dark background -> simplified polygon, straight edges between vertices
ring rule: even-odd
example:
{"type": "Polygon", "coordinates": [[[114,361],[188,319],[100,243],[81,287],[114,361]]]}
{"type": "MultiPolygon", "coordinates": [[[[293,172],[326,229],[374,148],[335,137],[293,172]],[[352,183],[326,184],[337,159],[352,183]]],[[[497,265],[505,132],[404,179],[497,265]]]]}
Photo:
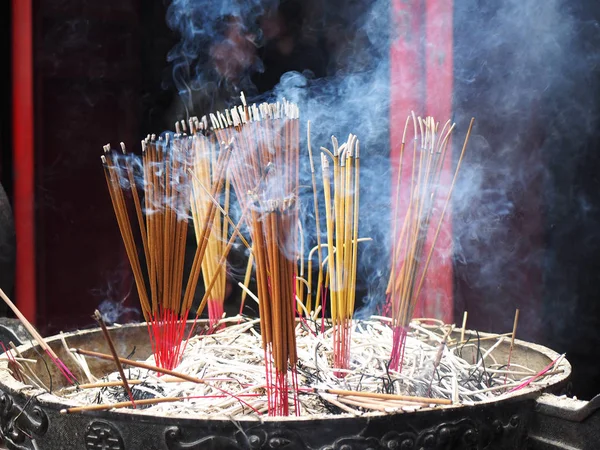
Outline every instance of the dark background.
{"type": "MultiPolygon", "coordinates": [[[[130,295],[131,277],[105,187],[99,159],[102,144],[137,143],[145,134],[169,129],[182,110],[165,57],[179,38],[165,25],[165,4],[130,0],[34,1],[34,37],[36,148],[36,197],[38,326],[46,333],[91,326],[90,312],[105,298],[124,299],[123,307],[136,307],[135,295],[130,295]]],[[[456,238],[462,253],[456,262],[455,305],[457,322],[466,308],[469,312],[469,328],[505,332],[510,329],[515,307],[530,307],[519,334],[566,354],[573,365],[573,393],[588,398],[598,393],[600,329],[599,309],[600,239],[600,131],[598,103],[600,86],[598,67],[589,66],[581,84],[567,93],[543,92],[531,109],[499,118],[486,113],[494,109],[494,96],[484,94],[493,90],[495,77],[482,74],[475,83],[456,75],[454,109],[477,116],[477,133],[487,138],[490,151],[477,155],[484,170],[494,173],[497,166],[521,171],[523,161],[541,162],[544,170],[523,185],[515,184],[508,194],[516,207],[485,240],[472,243],[460,234],[456,238]],[[499,147],[518,121],[525,131],[513,159],[498,156],[492,149],[499,147]],[[571,112],[564,106],[580,99],[589,120],[585,133],[559,118],[571,112]],[[498,283],[483,281],[478,261],[495,257],[498,252],[514,256],[497,267],[498,283]],[[520,279],[514,285],[504,280],[520,279]]],[[[0,107],[0,179],[10,199],[12,195],[10,24],[10,2],[1,2],[0,50],[3,56],[0,107]]],[[[310,65],[317,76],[331,71],[333,48],[323,35],[307,51],[320,51],[311,58],[281,59],[264,49],[259,56],[268,63],[266,73],[253,79],[261,91],[270,90],[284,72],[310,65]]],[[[480,7],[480,16],[458,5],[455,12],[455,47],[455,66],[469,63],[470,27],[485,27],[486,14],[493,15],[493,6],[471,1],[480,7]]],[[[594,55],[600,46],[597,27],[600,11],[597,1],[571,1],[573,14],[584,24],[576,30],[577,49],[594,55]]],[[[491,49],[488,62],[489,74],[516,69],[505,64],[511,54],[491,49]]],[[[488,200],[483,194],[468,216],[454,218],[459,230],[463,221],[478,219],[488,200]]],[[[491,174],[486,181],[488,187],[502,181],[491,174]]]]}

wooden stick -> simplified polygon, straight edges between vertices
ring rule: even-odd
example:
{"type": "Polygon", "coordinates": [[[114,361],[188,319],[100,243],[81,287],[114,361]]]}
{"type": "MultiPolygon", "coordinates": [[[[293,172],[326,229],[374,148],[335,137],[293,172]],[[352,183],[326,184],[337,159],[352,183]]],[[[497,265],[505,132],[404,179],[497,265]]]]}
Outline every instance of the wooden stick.
{"type": "MultiPolygon", "coordinates": [[[[124,402],[119,402],[111,404],[102,404],[88,405],[61,409],[59,413],[64,414],[93,411],[107,410],[123,408],[134,406],[129,400],[124,402]]],[[[202,398],[207,396],[181,396],[183,397],[166,397],[138,400],[136,405],[153,405],[163,403],[177,402],[197,398],[202,398]]],[[[212,397],[221,398],[232,397],[239,401],[243,404],[252,408],[249,404],[239,399],[242,397],[256,397],[256,394],[231,394],[229,395],[219,395],[209,396],[207,397],[214,398],[212,397]]]]}
{"type": "Polygon", "coordinates": [[[464,311],[462,324],[461,333],[461,337],[460,341],[463,342],[464,340],[464,336],[466,328],[468,313],[467,311],[464,311]]]}
{"type": "MultiPolygon", "coordinates": [[[[61,414],[67,414],[83,412],[106,410],[123,408],[135,406],[132,401],[126,401],[122,402],[118,402],[113,404],[99,404],[74,407],[59,410],[61,414]]],[[[163,398],[158,398],[138,400],[136,404],[140,406],[171,402],[177,402],[186,399],[186,397],[165,397],[163,398]]]]}
{"type": "Polygon", "coordinates": [[[408,402],[430,404],[447,405],[451,405],[452,401],[448,399],[431,398],[412,396],[393,394],[377,393],[369,392],[334,389],[326,389],[321,391],[324,392],[340,396],[349,396],[371,398],[386,400],[399,400],[408,402]]]}
{"type": "MultiPolygon", "coordinates": [[[[104,382],[88,383],[77,385],[79,386],[69,388],[70,390],[77,389],[91,389],[109,387],[116,387],[123,386],[123,381],[106,381],[104,382]]],[[[186,381],[174,377],[172,378],[161,378],[160,382],[167,383],[181,383],[186,381]]],[[[137,385],[142,384],[148,380],[134,379],[128,379],[127,382],[130,385],[137,385]]]]}
{"type": "MultiPolygon", "coordinates": [[[[172,376],[184,380],[199,384],[206,384],[205,380],[170,370],[120,357],[118,359],[122,364],[145,369],[151,371],[172,376]]],[[[116,360],[110,355],[92,351],[77,348],[70,350],[74,352],[82,355],[110,361],[116,360]]]]}

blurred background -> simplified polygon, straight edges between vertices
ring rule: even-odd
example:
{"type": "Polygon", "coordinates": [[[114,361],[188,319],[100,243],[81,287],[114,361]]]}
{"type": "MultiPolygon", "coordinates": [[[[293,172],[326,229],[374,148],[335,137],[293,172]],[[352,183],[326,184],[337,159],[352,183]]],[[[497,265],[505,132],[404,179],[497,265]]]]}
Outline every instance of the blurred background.
{"type": "MultiPolygon", "coordinates": [[[[514,0],[397,1],[311,0],[251,1],[242,9],[234,2],[110,0],[16,0],[0,4],[0,48],[3,54],[0,112],[0,275],[0,285],[45,335],[92,326],[91,312],[100,306],[121,322],[139,320],[138,302],[99,161],[102,144],[124,142],[133,150],[145,135],[172,129],[174,121],[190,114],[203,114],[236,102],[241,90],[254,99],[266,98],[275,90],[299,95],[309,114],[321,119],[313,100],[325,107],[352,105],[358,125],[344,118],[337,131],[360,126],[374,159],[371,185],[366,184],[364,204],[389,212],[390,186],[404,118],[409,110],[453,118],[458,124],[455,154],[471,115],[478,121],[443,240],[455,250],[436,267],[421,313],[461,322],[464,310],[469,312],[468,328],[509,333],[516,307],[522,311],[518,336],[564,352],[573,365],[573,393],[587,399],[599,392],[600,368],[600,130],[599,126],[600,74],[600,5],[595,0],[533,0],[524,5],[514,0]],[[352,104],[340,97],[351,87],[354,93],[352,104]]],[[[362,271],[379,275],[363,277],[364,308],[382,300],[387,245],[373,247],[362,271]]],[[[235,313],[235,290],[228,303],[235,313]]],[[[369,229],[377,221],[365,217],[369,229]]],[[[376,238],[387,232],[373,229],[376,238]]]]}

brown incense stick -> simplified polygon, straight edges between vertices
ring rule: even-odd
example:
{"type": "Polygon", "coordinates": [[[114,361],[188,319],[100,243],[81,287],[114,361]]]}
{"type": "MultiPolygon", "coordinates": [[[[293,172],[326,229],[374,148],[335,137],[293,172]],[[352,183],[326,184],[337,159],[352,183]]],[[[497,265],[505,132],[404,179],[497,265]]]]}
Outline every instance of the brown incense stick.
{"type": "Polygon", "coordinates": [[[431,398],[412,396],[393,394],[378,393],[346,390],[334,389],[328,389],[320,391],[327,393],[342,396],[348,396],[380,399],[385,400],[398,400],[417,403],[447,405],[451,405],[452,401],[448,399],[431,398]]]}
{"type": "Polygon", "coordinates": [[[183,400],[187,397],[163,397],[165,398],[142,399],[134,403],[131,401],[119,402],[112,404],[102,404],[90,405],[61,409],[60,414],[68,414],[82,412],[97,411],[115,409],[130,407],[135,407],[136,404],[140,406],[147,405],[153,405],[161,403],[174,402],[183,400]]]}
{"type": "MultiPolygon", "coordinates": [[[[118,224],[132,269],[144,316],[149,325],[149,333],[158,366],[173,368],[178,364],[181,354],[186,319],[194,297],[203,262],[209,259],[214,259],[215,247],[227,233],[226,218],[222,219],[217,213],[218,209],[214,201],[222,192],[225,185],[225,212],[227,208],[229,188],[225,175],[231,152],[227,145],[215,144],[214,135],[205,136],[205,122],[193,118],[189,123],[190,137],[186,133],[188,128],[185,122],[176,124],[176,134],[164,137],[148,136],[142,143],[141,173],[143,180],[140,194],[136,182],[131,155],[126,155],[124,145],[121,146],[124,158],[112,152],[109,146],[105,146],[102,158],[108,188],[118,224]],[[205,168],[207,160],[199,152],[210,147],[210,193],[201,212],[197,211],[199,199],[193,195],[190,176],[194,168],[202,172],[205,168]],[[193,216],[198,244],[186,282],[184,282],[184,265],[190,206],[196,212],[193,216]],[[129,215],[126,198],[133,197],[138,226],[136,231],[129,215]],[[138,248],[138,233],[143,245],[144,262],[140,260],[138,248]],[[215,223],[223,223],[215,240],[211,233],[215,223]],[[141,193],[144,199],[144,210],[140,199],[141,193]],[[125,164],[119,163],[119,157],[125,159],[125,164]],[[195,201],[190,204],[191,195],[195,201]]],[[[223,273],[221,279],[223,287],[225,279],[223,273]]]]}
{"type": "Polygon", "coordinates": [[[135,400],[132,392],[129,385],[122,366],[120,361],[112,339],[105,323],[101,314],[97,309],[94,313],[94,318],[99,325],[101,329],[105,339],[108,345],[116,366],[121,377],[123,387],[128,395],[135,408],[135,400]]]}
{"type": "MultiPolygon", "coordinates": [[[[199,384],[204,384],[209,385],[205,380],[170,370],[131,360],[119,357],[118,359],[122,364],[140,368],[168,375],[187,381],[199,384]]],[[[70,351],[86,356],[89,356],[105,360],[114,361],[113,356],[97,352],[77,348],[70,351]]],[[[228,392],[213,385],[213,387],[227,396],[235,399],[242,404],[249,407],[255,411],[257,410],[243,400],[228,392]]],[[[130,402],[126,402],[125,403],[130,404],[130,402]]]]}
{"type": "MultiPolygon", "coordinates": [[[[159,373],[173,376],[186,381],[201,384],[206,384],[205,380],[170,370],[147,364],[119,357],[118,359],[121,364],[141,368],[159,373]]],[[[78,348],[76,349],[72,349],[73,352],[83,355],[105,360],[113,361],[116,359],[111,355],[105,354],[98,352],[90,351],[78,348]]]]}

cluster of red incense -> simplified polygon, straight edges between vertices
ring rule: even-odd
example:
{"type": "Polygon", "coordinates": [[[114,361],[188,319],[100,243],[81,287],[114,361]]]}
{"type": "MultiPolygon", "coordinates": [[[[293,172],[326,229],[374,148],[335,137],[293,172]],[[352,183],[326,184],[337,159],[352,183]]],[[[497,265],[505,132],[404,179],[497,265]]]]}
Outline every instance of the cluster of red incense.
{"type": "Polygon", "coordinates": [[[241,205],[252,239],[252,253],[256,271],[262,340],[266,358],[269,414],[274,415],[289,415],[289,395],[291,391],[296,415],[300,412],[296,396],[297,388],[295,327],[298,223],[297,197],[299,173],[299,112],[296,105],[285,101],[276,103],[247,106],[242,96],[245,105],[211,116],[216,135],[221,140],[232,143],[231,181],[241,205]],[[291,389],[287,371],[291,374],[291,389]]]}
{"type": "Polygon", "coordinates": [[[395,223],[393,233],[395,243],[392,249],[392,266],[387,291],[387,307],[393,320],[393,346],[390,358],[390,369],[401,370],[404,348],[409,324],[417,304],[451,196],[462,161],[473,124],[472,120],[466,135],[450,187],[443,195],[440,181],[454,124],[446,122],[440,132],[439,125],[432,117],[416,118],[413,114],[407,118],[401,146],[394,210],[403,216],[400,231],[395,223]],[[405,151],[405,142],[412,133],[412,150],[405,151]]]}
{"type": "MultiPolygon", "coordinates": [[[[206,250],[212,222],[216,213],[216,206],[208,208],[199,235],[199,243],[184,290],[184,264],[190,202],[189,170],[192,165],[191,153],[194,148],[194,138],[178,131],[174,136],[164,138],[148,137],[142,143],[143,156],[141,163],[125,154],[125,146],[121,145],[124,156],[110,150],[110,146],[104,146],[105,153],[102,157],[107,183],[118,224],[132,269],[144,317],[147,323],[157,365],[164,368],[173,368],[178,364],[183,350],[182,346],[188,314],[193,300],[201,270],[201,263],[206,250]],[[131,196],[139,233],[134,233],[135,228],[130,217],[128,202],[131,196]],[[145,261],[145,271],[139,258],[142,253],[145,261]],[[141,240],[143,252],[138,251],[137,243],[141,240]]],[[[212,189],[218,193],[222,187],[229,151],[222,151],[216,162],[219,182],[212,189]]],[[[200,133],[191,122],[192,135],[200,133]]]]}

